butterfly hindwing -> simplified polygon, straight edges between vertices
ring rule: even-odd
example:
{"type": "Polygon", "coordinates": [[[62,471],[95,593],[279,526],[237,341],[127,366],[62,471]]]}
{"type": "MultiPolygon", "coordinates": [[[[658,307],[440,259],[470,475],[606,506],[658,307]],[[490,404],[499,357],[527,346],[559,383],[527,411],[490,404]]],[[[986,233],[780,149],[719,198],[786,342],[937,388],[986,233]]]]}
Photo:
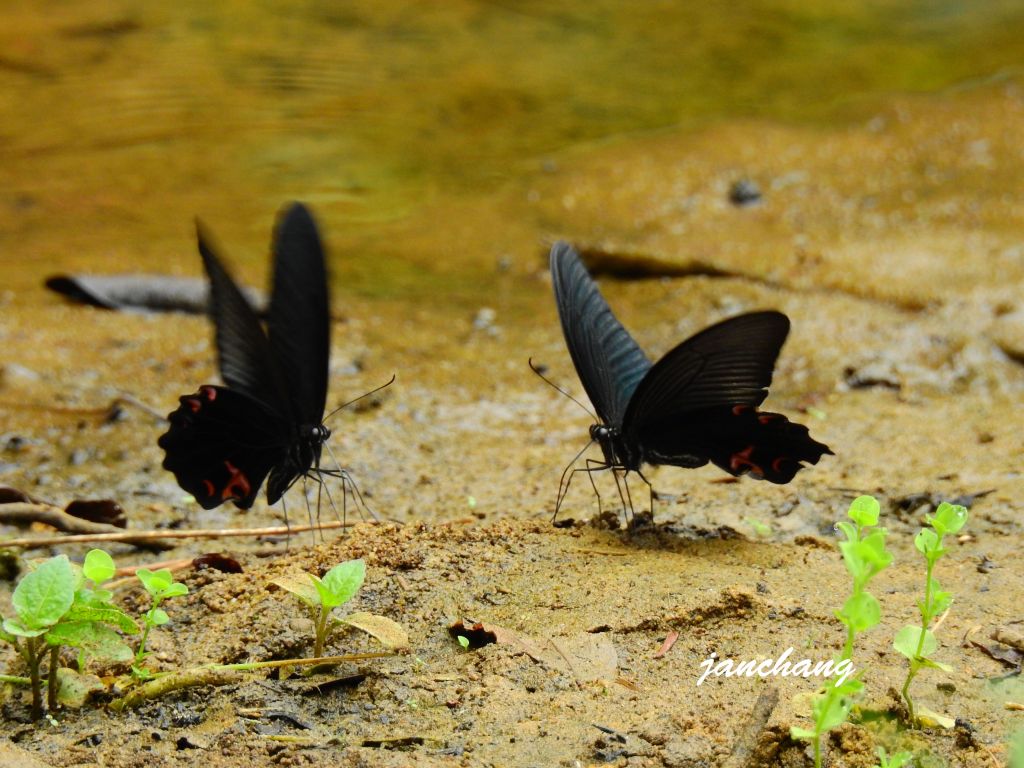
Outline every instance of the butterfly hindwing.
{"type": "Polygon", "coordinates": [[[789,483],[805,463],[816,464],[823,454],[833,453],[827,446],[811,438],[807,427],[790,421],[783,415],[759,410],[749,405],[713,407],[650,423],[638,432],[637,437],[645,460],[653,464],[665,464],[689,468],[698,467],[710,462],[734,476],[747,475],[778,484],[789,483]]]}
{"type": "Polygon", "coordinates": [[[204,509],[211,509],[231,499],[239,508],[250,508],[266,475],[285,459],[287,447],[282,437],[287,434],[288,426],[259,402],[238,391],[218,386],[202,386],[196,394],[181,396],[179,408],[169,415],[170,429],[157,440],[166,453],[162,466],[174,474],[180,486],[192,495],[204,509]]]}
{"type": "Polygon", "coordinates": [[[268,317],[269,344],[285,382],[292,419],[303,425],[320,424],[325,409],[328,377],[329,333],[329,298],[324,253],[315,222],[307,209],[297,202],[289,207],[279,219],[274,236],[274,269],[273,288],[268,317]]]}
{"type": "Polygon", "coordinates": [[[556,301],[565,339],[580,380],[603,423],[617,425],[622,423],[632,393],[651,366],[651,362],[615,316],[581,261],[577,252],[567,243],[559,241],[553,245],[550,256],[550,265],[556,301]]]}

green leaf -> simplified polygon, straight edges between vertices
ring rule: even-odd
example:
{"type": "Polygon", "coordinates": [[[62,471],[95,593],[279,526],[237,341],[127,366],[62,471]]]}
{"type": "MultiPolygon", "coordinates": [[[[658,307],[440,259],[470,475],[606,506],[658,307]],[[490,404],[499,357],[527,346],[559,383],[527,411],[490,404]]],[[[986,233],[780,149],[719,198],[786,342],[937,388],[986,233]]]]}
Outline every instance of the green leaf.
{"type": "Polygon", "coordinates": [[[838,726],[847,720],[852,704],[852,700],[842,695],[831,695],[827,694],[816,699],[813,709],[817,733],[824,733],[838,726]]]}
{"type": "Polygon", "coordinates": [[[149,622],[152,626],[161,626],[167,624],[170,620],[168,615],[162,608],[152,608],[147,614],[149,622]]]}
{"type": "Polygon", "coordinates": [[[941,536],[949,534],[954,534],[960,531],[966,523],[968,518],[968,510],[963,506],[942,502],[937,509],[935,515],[928,520],[937,533],[941,536]]]}
{"type": "MultiPolygon", "coordinates": [[[[341,563],[328,571],[322,579],[322,583],[330,592],[336,602],[331,603],[329,607],[334,607],[349,601],[361,587],[365,579],[366,569],[365,563],[361,558],[341,563]]],[[[324,604],[329,605],[325,600],[324,604]]]]}
{"type": "Polygon", "coordinates": [[[864,527],[877,525],[880,511],[880,506],[878,501],[874,497],[867,495],[862,495],[855,499],[851,504],[847,515],[860,526],[864,527]]]}
{"type": "Polygon", "coordinates": [[[114,562],[111,556],[105,551],[98,549],[92,549],[87,554],[84,560],[82,568],[85,576],[96,584],[100,584],[112,578],[116,570],[114,562]]]}
{"type": "Polygon", "coordinates": [[[458,643],[464,650],[468,650],[470,646],[470,641],[468,637],[459,634],[456,638],[458,643]]]}
{"type": "Polygon", "coordinates": [[[101,624],[87,621],[64,622],[52,628],[46,635],[46,641],[51,645],[64,645],[81,649],[84,656],[112,662],[126,662],[134,659],[134,653],[117,632],[101,624]]]}
{"type": "Polygon", "coordinates": [[[136,571],[136,575],[148,593],[154,598],[162,596],[163,591],[167,589],[173,582],[173,577],[170,570],[165,568],[154,572],[144,568],[141,568],[136,571]]]}
{"type": "Polygon", "coordinates": [[[939,537],[935,531],[931,529],[925,528],[920,531],[915,538],[915,547],[923,554],[927,557],[935,552],[939,547],[939,537]]]}
{"type": "Polygon", "coordinates": [[[880,605],[875,597],[866,591],[852,596],[848,599],[841,610],[841,620],[855,632],[859,633],[877,625],[881,619],[881,612],[880,605]]]}
{"type": "Polygon", "coordinates": [[[913,756],[911,752],[901,751],[889,756],[888,756],[885,748],[880,746],[877,750],[880,763],[878,768],[902,768],[913,756]]]}
{"type": "Polygon", "coordinates": [[[60,555],[47,560],[25,575],[18,584],[12,596],[12,603],[24,628],[32,630],[49,627],[56,624],[72,605],[75,593],[75,577],[68,559],[66,555],[60,555]]]}
{"type": "Polygon", "coordinates": [[[954,667],[948,664],[927,658],[921,658],[921,665],[924,667],[934,668],[948,673],[954,671],[954,667]]]}
{"type": "Polygon", "coordinates": [[[934,634],[929,630],[924,630],[924,641],[919,655],[917,649],[921,638],[922,628],[919,626],[907,625],[897,632],[894,638],[893,647],[900,653],[909,659],[926,658],[936,651],[938,647],[938,642],[934,634]]]}
{"type": "Polygon", "coordinates": [[[97,607],[90,605],[81,605],[75,604],[64,617],[68,621],[89,621],[113,625],[126,634],[134,634],[139,632],[139,627],[132,617],[115,607],[104,605],[97,607]]]}
{"type": "Polygon", "coordinates": [[[17,645],[17,636],[3,629],[1,624],[0,626],[0,640],[4,641],[12,645],[17,645]]]}
{"type": "Polygon", "coordinates": [[[858,540],[858,535],[856,527],[852,524],[844,521],[836,522],[836,527],[846,536],[847,541],[854,541],[858,540]]]}
{"type": "Polygon", "coordinates": [[[4,619],[2,624],[4,631],[10,635],[14,636],[30,638],[39,636],[47,632],[48,627],[33,629],[27,627],[16,619],[4,619]]]}
{"type": "Polygon", "coordinates": [[[173,582],[163,591],[162,596],[164,599],[174,597],[187,595],[189,591],[187,586],[183,583],[179,582],[173,582]]]}
{"type": "Polygon", "coordinates": [[[930,610],[930,616],[937,616],[941,614],[950,607],[953,601],[952,593],[939,590],[932,593],[932,604],[930,610]]]}
{"type": "Polygon", "coordinates": [[[303,573],[299,576],[287,575],[274,579],[271,583],[291,593],[303,603],[312,608],[320,606],[320,595],[314,584],[312,575],[303,573]]]}
{"type": "Polygon", "coordinates": [[[790,732],[791,739],[810,741],[814,740],[817,736],[816,732],[803,728],[792,726],[790,732]]]}

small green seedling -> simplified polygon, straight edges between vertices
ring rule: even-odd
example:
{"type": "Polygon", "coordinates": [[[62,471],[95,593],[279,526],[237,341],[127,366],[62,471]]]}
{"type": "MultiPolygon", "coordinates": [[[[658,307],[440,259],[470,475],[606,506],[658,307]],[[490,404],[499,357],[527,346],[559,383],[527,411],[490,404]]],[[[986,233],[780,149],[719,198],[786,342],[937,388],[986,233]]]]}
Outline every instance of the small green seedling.
{"type": "Polygon", "coordinates": [[[154,572],[147,569],[142,568],[137,570],[136,575],[150,596],[152,603],[150,608],[143,616],[143,627],[142,634],[135,657],[133,672],[138,676],[145,677],[149,676],[140,666],[147,653],[146,646],[149,634],[153,628],[167,624],[170,620],[168,615],[160,606],[164,600],[173,597],[186,595],[188,591],[187,585],[174,581],[171,571],[165,568],[154,572]]]}
{"type": "Polygon", "coordinates": [[[902,691],[911,725],[916,727],[918,718],[909,690],[912,681],[921,669],[928,667],[948,672],[952,670],[950,666],[936,661],[930,658],[938,648],[938,640],[930,628],[933,622],[952,606],[952,593],[942,590],[938,581],[933,575],[935,565],[947,551],[942,545],[944,536],[958,533],[968,520],[968,512],[965,507],[944,502],[937,508],[935,515],[926,518],[930,528],[923,528],[915,538],[915,547],[926,559],[926,574],[924,599],[918,603],[921,620],[920,626],[907,625],[897,632],[892,646],[909,660],[909,669],[902,691]]]}
{"type": "MultiPolygon", "coordinates": [[[[880,508],[877,500],[870,496],[861,496],[853,501],[847,514],[852,522],[839,522],[837,526],[847,539],[838,544],[846,567],[852,579],[852,593],[835,615],[847,627],[847,636],[843,650],[836,660],[836,668],[852,669],[852,653],[856,635],[866,631],[881,622],[881,612],[879,602],[866,588],[870,581],[891,563],[892,556],[885,546],[886,529],[877,527],[880,508]]],[[[823,691],[817,695],[812,707],[814,729],[791,727],[791,738],[812,742],[814,751],[815,768],[820,768],[822,761],[821,737],[847,720],[855,699],[864,687],[859,675],[848,677],[849,671],[826,684],[823,691]]]]}
{"type": "Polygon", "coordinates": [[[879,764],[875,768],[901,768],[912,759],[913,755],[909,752],[901,751],[889,756],[884,747],[878,747],[877,753],[879,757],[879,764]]]}
{"type": "Polygon", "coordinates": [[[469,650],[470,646],[470,641],[468,637],[459,634],[456,638],[459,645],[465,650],[469,650]]]}
{"type": "Polygon", "coordinates": [[[346,625],[359,629],[371,635],[392,649],[408,647],[408,636],[400,625],[384,617],[360,611],[337,619],[331,616],[333,610],[351,600],[364,582],[366,573],[365,562],[361,559],[344,562],[333,567],[321,578],[311,574],[304,574],[300,577],[285,577],[274,579],[273,583],[291,593],[310,610],[315,629],[313,658],[320,658],[332,631],[339,626],[346,625]]]}
{"type": "Polygon", "coordinates": [[[35,720],[42,715],[41,662],[48,652],[47,697],[49,710],[56,711],[62,693],[68,692],[69,702],[78,698],[71,690],[89,688],[89,683],[73,679],[73,671],[59,669],[60,649],[65,646],[78,649],[79,674],[83,672],[87,661],[92,658],[116,662],[132,658],[130,650],[114,627],[128,633],[137,632],[138,628],[134,621],[112,603],[112,593],[99,587],[114,574],[113,560],[102,550],[91,550],[81,567],[72,564],[64,554],[41,562],[20,580],[12,596],[16,617],[4,620],[0,638],[14,645],[28,666],[33,699],[32,714],[35,720]]]}

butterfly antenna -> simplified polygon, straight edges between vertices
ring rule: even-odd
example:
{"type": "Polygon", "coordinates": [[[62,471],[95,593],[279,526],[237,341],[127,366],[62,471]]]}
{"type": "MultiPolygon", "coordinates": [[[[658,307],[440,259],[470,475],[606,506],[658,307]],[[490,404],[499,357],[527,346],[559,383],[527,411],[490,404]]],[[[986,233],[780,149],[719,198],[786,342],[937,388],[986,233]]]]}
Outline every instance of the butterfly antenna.
{"type": "Polygon", "coordinates": [[[326,415],[323,420],[324,424],[332,416],[339,411],[358,401],[370,396],[390,386],[396,379],[396,376],[394,373],[390,380],[383,384],[347,402],[339,406],[326,415]]]}
{"type": "Polygon", "coordinates": [[[560,393],[568,398],[580,407],[597,422],[600,422],[600,418],[578,400],[566,391],[555,384],[543,374],[537,366],[533,363],[532,358],[528,358],[528,363],[531,369],[537,375],[550,386],[560,393]]]}

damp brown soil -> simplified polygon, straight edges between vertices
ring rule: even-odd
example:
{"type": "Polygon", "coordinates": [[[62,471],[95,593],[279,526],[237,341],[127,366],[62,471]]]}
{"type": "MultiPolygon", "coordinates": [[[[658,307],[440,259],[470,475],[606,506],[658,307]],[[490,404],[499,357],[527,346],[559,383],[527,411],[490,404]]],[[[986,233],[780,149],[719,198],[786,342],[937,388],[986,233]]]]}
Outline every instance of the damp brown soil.
{"type": "MultiPolygon", "coordinates": [[[[619,125],[556,152],[536,147],[507,178],[487,165],[485,194],[466,178],[435,189],[426,179],[455,172],[484,137],[437,155],[403,196],[357,164],[339,181],[325,170],[338,150],[326,133],[329,121],[375,109],[372,88],[343,103],[281,100],[272,114],[247,108],[246,71],[279,83],[282,95],[324,88],[320,40],[294,44],[305,69],[267,58],[238,40],[188,101],[187,79],[126,81],[103,131],[68,71],[81,66],[99,81],[149,55],[151,23],[97,3],[96,18],[25,22],[0,65],[29,116],[71,103],[81,122],[14,127],[0,139],[4,262],[0,323],[3,482],[62,505],[76,498],[115,498],[136,529],[250,527],[282,523],[282,508],[200,510],[160,467],[162,422],[139,407],[108,408],[126,394],[166,414],[183,394],[215,378],[208,323],[198,317],[112,313],[71,305],[41,288],[51,272],[144,270],[197,275],[190,217],[201,212],[246,283],[260,285],[273,213],[284,198],[305,197],[320,216],[331,254],[334,309],[330,403],[338,405],[398,375],[389,389],[331,418],[332,448],[380,519],[314,542],[311,536],[185,541],[159,554],[124,545],[109,547],[121,566],[223,551],[239,559],[243,575],[181,570],[191,594],[167,605],[173,621],[154,633],[152,665],[165,670],[208,663],[271,660],[310,653],[309,623],[293,600],[270,584],[274,577],[364,556],[369,580],[352,606],[400,621],[411,637],[410,653],[309,675],[248,674],[229,684],[172,692],[131,712],[113,713],[102,698],[33,726],[22,689],[4,689],[0,764],[131,766],[204,762],[214,768],[260,765],[467,765],[806,766],[807,752],[786,739],[790,726],[805,725],[814,680],[710,678],[698,687],[704,659],[830,658],[844,640],[834,613],[849,589],[832,526],[858,493],[879,495],[896,562],[874,585],[884,616],[854,652],[867,686],[858,717],[829,740],[834,766],[871,766],[877,745],[914,751],[920,765],[1004,765],[1006,738],[1020,726],[1021,683],[979,649],[999,627],[1020,628],[1024,373],[1024,161],[1019,142],[1024,86],[1013,74],[923,96],[871,98],[839,124],[779,122],[789,113],[623,134],[619,125]],[[620,318],[654,357],[710,322],[750,309],[776,307],[793,319],[766,406],[802,423],[835,451],[784,487],[728,478],[715,469],[654,469],[654,524],[628,532],[608,528],[587,481],[576,480],[561,512],[569,527],[550,526],[559,472],[585,443],[590,417],[529,372],[529,356],[572,393],[580,391],[558,328],[543,254],[561,236],[580,246],[620,318]],[[982,493],[937,575],[956,598],[938,633],[951,674],[926,669],[914,683],[919,702],[959,723],[908,731],[899,721],[903,663],[891,647],[892,633],[913,619],[924,575],[912,540],[930,500],[982,493]],[[457,621],[484,623],[512,641],[463,650],[448,630],[457,621]],[[321,129],[287,152],[270,142],[303,104],[302,119],[321,129]],[[241,138],[228,152],[218,147],[210,110],[223,101],[241,138]],[[755,182],[763,197],[752,207],[729,203],[730,186],[742,178],[755,182]],[[771,687],[779,698],[759,719],[754,704],[771,687]],[[162,88],[166,101],[138,104],[135,97],[162,88]]],[[[469,93],[419,133],[428,138],[452,119],[480,125],[476,110],[529,122],[531,100],[488,86],[492,73],[458,69],[455,88],[469,93]]],[[[155,50],[207,66],[183,29],[156,25],[167,36],[155,50]]],[[[290,522],[304,522],[315,494],[288,496],[290,522]]],[[[371,650],[371,641],[351,634],[334,639],[332,652],[371,650]]],[[[416,31],[376,17],[357,29],[386,26],[398,40],[415,39],[416,31]]],[[[52,544],[24,554],[82,556],[88,547],[52,544]]],[[[408,163],[397,127],[382,149],[408,163]]],[[[606,509],[619,507],[608,476],[597,480],[606,509]]],[[[133,609],[145,604],[137,590],[122,587],[117,598],[133,609]]],[[[0,613],[10,615],[11,581],[0,585],[0,613]]],[[[21,672],[13,653],[3,650],[3,672],[21,672]]],[[[50,533],[4,525],[4,536],[50,533]]],[[[356,60],[370,51],[357,37],[348,53],[356,60]]],[[[638,508],[648,504],[642,485],[632,485],[638,508]]]]}

